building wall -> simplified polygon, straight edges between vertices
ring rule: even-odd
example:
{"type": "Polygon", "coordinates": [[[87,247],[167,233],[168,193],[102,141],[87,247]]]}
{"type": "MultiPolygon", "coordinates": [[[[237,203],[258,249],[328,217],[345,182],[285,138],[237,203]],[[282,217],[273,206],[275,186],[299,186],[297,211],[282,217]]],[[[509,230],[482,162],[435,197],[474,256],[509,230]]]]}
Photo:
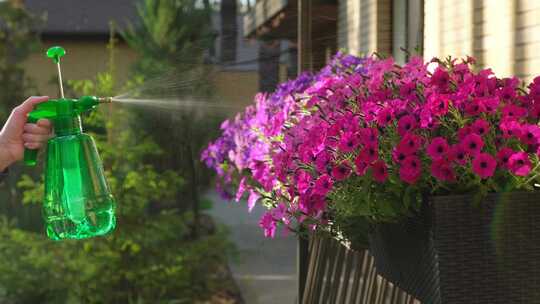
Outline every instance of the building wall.
{"type": "Polygon", "coordinates": [[[525,79],[529,80],[540,72],[540,7],[540,1],[534,0],[457,0],[451,1],[425,0],[424,58],[429,59],[434,56],[446,56],[450,55],[460,57],[468,55],[475,57],[479,67],[491,67],[498,75],[505,76],[516,75],[525,79]]]}
{"type": "MultiPolygon", "coordinates": [[[[107,42],[103,41],[44,41],[42,44],[44,49],[54,45],[60,45],[66,49],[67,53],[65,57],[63,57],[61,66],[64,81],[71,80],[94,79],[98,73],[106,71],[109,58],[109,54],[107,48],[107,42]]],[[[28,92],[31,95],[45,95],[53,97],[58,97],[58,90],[57,71],[55,66],[50,59],[46,58],[44,52],[40,52],[31,55],[24,63],[27,74],[34,82],[38,91],[28,92]]],[[[136,60],[136,53],[123,43],[119,43],[116,48],[115,57],[116,75],[118,83],[122,83],[128,78],[131,65],[136,60]]]]}
{"type": "Polygon", "coordinates": [[[356,55],[369,54],[375,51],[387,55],[391,54],[391,37],[392,19],[391,0],[340,0],[338,6],[338,48],[347,50],[349,52],[356,55]]]}
{"type": "Polygon", "coordinates": [[[237,108],[239,112],[246,106],[253,103],[253,97],[258,93],[259,77],[258,71],[219,70],[216,69],[211,78],[214,86],[215,96],[219,98],[222,103],[237,108]]]}

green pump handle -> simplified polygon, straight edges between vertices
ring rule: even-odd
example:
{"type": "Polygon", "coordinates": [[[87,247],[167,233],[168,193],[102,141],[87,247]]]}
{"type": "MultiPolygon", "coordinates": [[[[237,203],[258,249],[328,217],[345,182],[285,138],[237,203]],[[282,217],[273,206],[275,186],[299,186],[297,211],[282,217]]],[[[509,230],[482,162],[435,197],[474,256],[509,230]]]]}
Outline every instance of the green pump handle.
{"type": "MultiPolygon", "coordinates": [[[[35,106],[34,110],[29,113],[27,119],[27,123],[35,123],[40,119],[50,119],[55,127],[56,134],[61,133],[68,134],[71,132],[75,133],[80,132],[80,125],[72,122],[75,120],[84,112],[94,109],[99,103],[110,102],[110,98],[99,98],[95,96],[83,96],[77,100],[75,99],[52,99],[48,101],[40,103],[35,106]],[[62,128],[62,130],[58,130],[58,128],[62,128]]],[[[24,152],[24,163],[29,166],[35,166],[37,162],[37,158],[38,150],[26,148],[24,152]]]]}

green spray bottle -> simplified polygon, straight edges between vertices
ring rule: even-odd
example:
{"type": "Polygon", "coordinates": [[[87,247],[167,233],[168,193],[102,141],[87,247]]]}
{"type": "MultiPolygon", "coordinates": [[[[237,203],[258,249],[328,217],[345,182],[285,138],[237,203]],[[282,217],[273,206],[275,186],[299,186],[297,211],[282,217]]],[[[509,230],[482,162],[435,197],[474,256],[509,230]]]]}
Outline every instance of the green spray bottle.
{"type": "MultiPolygon", "coordinates": [[[[95,109],[99,104],[111,102],[113,98],[100,98],[92,96],[85,96],[78,99],[64,98],[60,65],[60,58],[65,55],[65,50],[60,47],[53,47],[48,50],[47,55],[57,64],[60,87],[61,98],[51,100],[38,104],[28,116],[28,122],[34,123],[43,118],[53,122],[55,136],[48,141],[45,162],[45,195],[43,203],[43,215],[47,236],[53,240],[72,239],[82,239],[106,234],[114,229],[116,224],[115,213],[115,201],[109,189],[95,143],[92,137],[82,132],[81,117],[82,113],[95,109]]],[[[26,149],[24,155],[24,162],[31,167],[37,163],[37,150],[26,149]]]]}

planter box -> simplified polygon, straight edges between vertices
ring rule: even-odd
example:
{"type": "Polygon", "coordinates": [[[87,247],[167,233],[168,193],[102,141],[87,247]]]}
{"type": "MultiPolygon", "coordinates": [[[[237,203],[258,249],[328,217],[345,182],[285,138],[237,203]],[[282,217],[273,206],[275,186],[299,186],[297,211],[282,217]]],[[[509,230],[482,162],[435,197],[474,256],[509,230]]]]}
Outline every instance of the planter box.
{"type": "Polygon", "coordinates": [[[375,225],[369,236],[370,242],[369,250],[373,256],[378,273],[400,288],[424,303],[440,304],[439,279],[435,250],[432,241],[431,220],[424,211],[424,215],[407,219],[397,223],[387,223],[375,225]]]}
{"type": "Polygon", "coordinates": [[[377,265],[382,275],[426,303],[441,303],[445,304],[466,303],[540,303],[540,220],[540,194],[528,192],[518,192],[505,194],[490,194],[476,206],[471,196],[455,196],[435,197],[431,199],[426,214],[417,219],[404,221],[400,227],[393,227],[389,224],[375,230],[371,238],[371,246],[377,265]],[[423,220],[427,220],[426,225],[417,225],[423,220]],[[423,228],[423,232],[409,233],[423,228]],[[418,265],[411,268],[405,265],[418,265]],[[434,297],[438,293],[441,298],[434,297]]]}

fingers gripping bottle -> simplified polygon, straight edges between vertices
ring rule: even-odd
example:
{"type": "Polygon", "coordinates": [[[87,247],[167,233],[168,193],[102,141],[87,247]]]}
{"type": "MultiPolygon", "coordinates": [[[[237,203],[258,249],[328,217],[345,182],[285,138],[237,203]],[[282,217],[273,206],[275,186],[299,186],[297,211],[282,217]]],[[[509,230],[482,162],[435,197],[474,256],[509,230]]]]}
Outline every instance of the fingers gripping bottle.
{"type": "MultiPolygon", "coordinates": [[[[35,108],[28,116],[28,122],[34,123],[43,118],[51,120],[54,126],[55,136],[48,141],[45,162],[45,195],[43,203],[43,215],[47,236],[53,240],[72,239],[82,239],[106,234],[114,229],[116,224],[115,213],[115,201],[109,189],[99,155],[93,138],[87,134],[83,133],[80,115],[85,112],[95,109],[100,103],[111,102],[111,98],[99,98],[92,96],[85,96],[78,99],[61,98],[40,103],[35,108]]],[[[35,166],[37,157],[37,150],[27,150],[24,155],[24,161],[27,165],[35,166]]],[[[48,50],[48,55],[59,65],[60,57],[66,53],[62,48],[56,47],[48,50]]]]}

